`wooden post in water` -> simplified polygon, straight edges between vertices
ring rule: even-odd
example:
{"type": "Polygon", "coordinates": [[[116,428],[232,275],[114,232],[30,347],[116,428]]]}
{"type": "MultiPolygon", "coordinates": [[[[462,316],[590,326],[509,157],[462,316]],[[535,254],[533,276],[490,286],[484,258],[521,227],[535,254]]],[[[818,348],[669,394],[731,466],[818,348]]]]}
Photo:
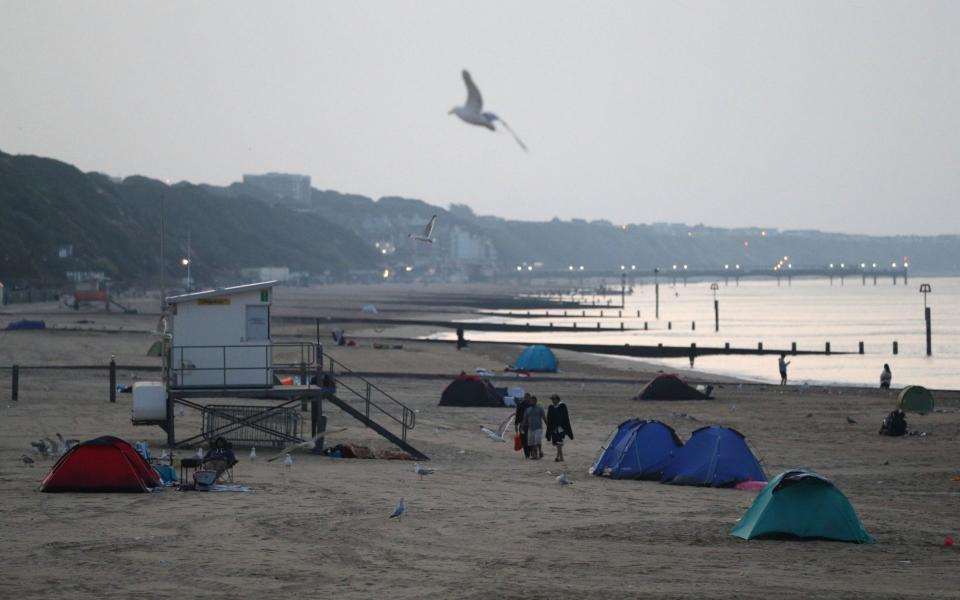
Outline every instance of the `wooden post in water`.
{"type": "Polygon", "coordinates": [[[730,348],[730,344],[729,342],[725,342],[724,346],[725,350],[729,350],[730,348]]]}
{"type": "Polygon", "coordinates": [[[829,341],[825,343],[825,352],[828,356],[831,352],[830,342],[829,341]]]}
{"type": "Polygon", "coordinates": [[[932,325],[931,320],[931,311],[930,307],[926,307],[925,310],[926,334],[926,356],[932,356],[932,348],[931,329],[932,325]]]}
{"type": "Polygon", "coordinates": [[[898,343],[897,341],[893,341],[892,346],[892,351],[893,355],[897,355],[898,353],[898,343]]]}
{"type": "Polygon", "coordinates": [[[646,320],[644,323],[644,329],[645,331],[648,330],[648,323],[646,320]]]}
{"type": "Polygon", "coordinates": [[[11,374],[12,378],[11,385],[12,401],[17,402],[19,394],[19,365],[13,365],[11,374]]]}
{"type": "Polygon", "coordinates": [[[601,329],[601,325],[600,322],[597,322],[596,325],[596,327],[598,330],[601,329]]]}
{"type": "Polygon", "coordinates": [[[763,351],[763,344],[762,342],[758,342],[758,351],[763,351]]]}
{"type": "Polygon", "coordinates": [[[109,401],[112,403],[116,403],[116,396],[117,392],[116,385],[116,366],[115,357],[111,355],[111,359],[109,365],[109,383],[110,387],[109,392],[109,401]]]}
{"type": "Polygon", "coordinates": [[[696,330],[696,322],[694,321],[692,321],[691,326],[691,330],[694,331],[696,330]]]}
{"type": "Polygon", "coordinates": [[[668,330],[671,330],[672,328],[672,322],[670,321],[668,321],[668,330]]]}
{"type": "Polygon", "coordinates": [[[624,331],[624,324],[621,320],[620,325],[620,330],[623,331],[624,331]]]}
{"type": "Polygon", "coordinates": [[[858,353],[862,355],[864,354],[864,342],[860,340],[858,348],[858,353]]]}
{"type": "Polygon", "coordinates": [[[796,355],[797,348],[797,344],[796,342],[792,342],[791,345],[791,355],[796,355]]]}
{"type": "Polygon", "coordinates": [[[718,300],[715,299],[714,302],[715,324],[715,332],[719,332],[719,305],[718,300]]]}

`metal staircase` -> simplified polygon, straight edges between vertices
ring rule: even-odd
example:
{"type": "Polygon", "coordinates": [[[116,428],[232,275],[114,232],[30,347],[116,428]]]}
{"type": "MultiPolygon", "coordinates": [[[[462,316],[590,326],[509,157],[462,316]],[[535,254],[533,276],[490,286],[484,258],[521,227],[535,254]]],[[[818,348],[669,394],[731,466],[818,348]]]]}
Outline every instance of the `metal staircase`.
{"type": "Polygon", "coordinates": [[[337,393],[325,389],[322,397],[419,460],[430,460],[427,456],[407,442],[407,432],[415,427],[416,415],[414,411],[361,375],[355,372],[342,363],[327,355],[323,358],[330,363],[329,374],[336,384],[337,393]],[[393,431],[371,417],[371,410],[374,416],[391,425],[393,431]],[[353,385],[347,383],[348,378],[353,385]],[[399,434],[394,430],[399,429],[399,434]]]}

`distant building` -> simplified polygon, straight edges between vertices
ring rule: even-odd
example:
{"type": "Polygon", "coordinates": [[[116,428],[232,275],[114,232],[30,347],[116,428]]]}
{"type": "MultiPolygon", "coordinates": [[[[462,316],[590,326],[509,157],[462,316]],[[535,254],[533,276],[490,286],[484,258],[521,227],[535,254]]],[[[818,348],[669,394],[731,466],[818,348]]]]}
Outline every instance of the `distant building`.
{"type": "Polygon", "coordinates": [[[306,175],[289,174],[273,172],[259,175],[243,174],[243,183],[257,188],[272,195],[277,201],[285,201],[296,206],[309,206],[311,195],[311,178],[306,175]]]}
{"type": "Polygon", "coordinates": [[[496,253],[492,243],[489,239],[463,229],[455,225],[450,232],[450,257],[456,262],[475,265],[496,262],[496,253]]]}

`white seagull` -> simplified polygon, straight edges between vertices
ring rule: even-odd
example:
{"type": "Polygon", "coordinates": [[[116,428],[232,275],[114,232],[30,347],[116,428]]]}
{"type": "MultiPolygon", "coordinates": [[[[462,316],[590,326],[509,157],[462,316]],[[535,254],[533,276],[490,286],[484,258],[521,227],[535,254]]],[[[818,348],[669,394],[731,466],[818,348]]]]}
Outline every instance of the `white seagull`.
{"type": "Polygon", "coordinates": [[[469,124],[484,127],[496,131],[494,123],[499,121],[525,152],[528,148],[503,119],[491,112],[482,112],[483,104],[482,97],[469,72],[464,69],[462,75],[467,88],[468,94],[465,105],[452,108],[448,114],[456,114],[460,119],[469,124]]]}
{"type": "Polygon", "coordinates": [[[414,471],[420,478],[422,480],[424,476],[428,476],[435,473],[435,468],[429,468],[420,466],[419,463],[415,463],[414,467],[414,471]]]}
{"type": "Polygon", "coordinates": [[[249,456],[249,460],[251,461],[255,461],[257,457],[255,447],[252,447],[249,456]]]}
{"type": "Polygon", "coordinates": [[[405,501],[403,497],[401,497],[393,512],[389,518],[399,518],[402,522],[402,516],[406,510],[406,506],[405,501]]]}
{"type": "Polygon", "coordinates": [[[292,467],[294,463],[294,461],[291,455],[290,454],[286,454],[283,465],[288,469],[292,467]]]}
{"type": "Polygon", "coordinates": [[[417,236],[412,234],[408,234],[408,238],[432,244],[434,241],[432,236],[433,230],[435,226],[437,215],[435,214],[424,228],[422,236],[417,236]]]}
{"type": "Polygon", "coordinates": [[[516,416],[512,414],[500,424],[497,431],[494,431],[482,425],[481,429],[491,441],[506,442],[507,440],[505,436],[507,429],[516,416]]]}

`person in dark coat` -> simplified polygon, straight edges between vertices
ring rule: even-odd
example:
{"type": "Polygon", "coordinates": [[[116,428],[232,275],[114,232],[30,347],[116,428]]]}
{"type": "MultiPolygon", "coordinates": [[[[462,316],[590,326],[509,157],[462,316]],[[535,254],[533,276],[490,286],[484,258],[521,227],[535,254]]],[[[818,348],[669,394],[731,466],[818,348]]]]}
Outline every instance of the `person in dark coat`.
{"type": "Polygon", "coordinates": [[[224,437],[218,437],[209,449],[203,459],[202,463],[204,468],[216,471],[218,479],[226,471],[234,466],[238,462],[230,444],[224,437]]]}
{"type": "Polygon", "coordinates": [[[547,416],[547,439],[553,444],[557,451],[555,462],[564,462],[563,449],[563,443],[564,437],[574,438],[567,408],[558,395],[555,394],[551,396],[552,405],[548,407],[547,416]]]}
{"type": "Polygon", "coordinates": [[[525,427],[523,427],[523,420],[524,414],[529,405],[530,394],[526,393],[523,398],[516,401],[516,408],[514,424],[515,426],[515,431],[519,433],[525,459],[530,457],[530,451],[527,445],[527,431],[525,427]]]}

